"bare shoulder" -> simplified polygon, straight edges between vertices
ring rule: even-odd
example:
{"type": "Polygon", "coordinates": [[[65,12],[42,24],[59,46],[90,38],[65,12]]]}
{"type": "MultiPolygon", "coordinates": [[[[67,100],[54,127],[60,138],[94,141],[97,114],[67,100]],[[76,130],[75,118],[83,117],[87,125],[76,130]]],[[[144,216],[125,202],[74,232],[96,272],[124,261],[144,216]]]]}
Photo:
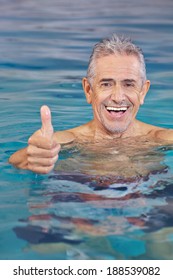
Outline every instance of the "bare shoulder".
{"type": "Polygon", "coordinates": [[[156,128],[153,132],[153,135],[156,140],[160,140],[165,141],[171,143],[173,143],[173,129],[159,128],[160,127],[156,128]]]}
{"type": "Polygon", "coordinates": [[[165,142],[170,142],[168,143],[172,142],[173,144],[173,129],[169,129],[155,126],[151,125],[148,125],[147,123],[146,128],[147,133],[153,140],[160,141],[158,140],[165,142]]]}
{"type": "Polygon", "coordinates": [[[139,132],[140,130],[141,135],[145,135],[149,137],[150,138],[155,141],[159,141],[173,143],[173,129],[168,129],[160,127],[159,127],[145,123],[141,122],[138,122],[138,124],[140,127],[139,132]]]}
{"type": "Polygon", "coordinates": [[[87,135],[91,135],[91,131],[89,127],[90,127],[89,123],[82,125],[68,130],[60,131],[54,133],[54,136],[57,142],[61,144],[68,144],[72,143],[76,141],[79,142],[86,138],[84,137],[90,137],[87,135]]]}

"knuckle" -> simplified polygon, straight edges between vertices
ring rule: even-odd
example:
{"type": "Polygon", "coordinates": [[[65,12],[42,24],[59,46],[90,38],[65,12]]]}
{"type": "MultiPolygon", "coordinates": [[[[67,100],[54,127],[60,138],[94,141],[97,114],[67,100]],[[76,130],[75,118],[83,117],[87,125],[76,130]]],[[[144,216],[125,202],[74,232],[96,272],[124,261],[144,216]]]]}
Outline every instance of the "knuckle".
{"type": "Polygon", "coordinates": [[[35,138],[34,134],[31,136],[30,137],[28,140],[28,144],[32,144],[33,143],[35,138]]]}
{"type": "Polygon", "coordinates": [[[55,157],[58,153],[57,149],[52,149],[50,152],[51,157],[55,157]]]}
{"type": "Polygon", "coordinates": [[[52,170],[54,166],[51,166],[47,167],[49,166],[44,167],[40,166],[35,166],[31,164],[28,164],[28,170],[29,170],[35,173],[43,174],[47,174],[52,170]]]}
{"type": "Polygon", "coordinates": [[[58,154],[57,154],[54,159],[55,159],[55,162],[58,160],[59,156],[58,154]]]}
{"type": "Polygon", "coordinates": [[[49,166],[45,167],[45,171],[44,169],[46,175],[48,173],[54,168],[54,165],[49,166]]]}
{"type": "Polygon", "coordinates": [[[61,149],[61,145],[59,144],[57,145],[59,150],[61,149]]]}
{"type": "Polygon", "coordinates": [[[49,173],[47,169],[48,168],[44,168],[45,169],[41,169],[43,170],[39,172],[42,174],[46,174],[49,173]]]}
{"type": "Polygon", "coordinates": [[[48,164],[49,166],[53,166],[54,165],[56,161],[56,157],[53,157],[48,160],[48,164]]]}
{"type": "Polygon", "coordinates": [[[47,166],[51,166],[53,164],[53,160],[54,159],[50,158],[48,159],[47,160],[47,166]]]}
{"type": "Polygon", "coordinates": [[[49,154],[51,158],[53,158],[55,154],[54,150],[52,150],[54,149],[50,150],[49,154]]]}
{"type": "Polygon", "coordinates": [[[52,143],[53,142],[49,141],[47,143],[47,149],[50,150],[52,149],[52,143]]]}
{"type": "Polygon", "coordinates": [[[27,160],[30,165],[33,161],[31,156],[28,156],[27,160]]]}
{"type": "Polygon", "coordinates": [[[61,149],[61,145],[59,143],[56,147],[56,151],[58,154],[61,149]]]}
{"type": "Polygon", "coordinates": [[[32,164],[28,163],[28,170],[35,172],[36,172],[35,169],[32,164]]]}
{"type": "Polygon", "coordinates": [[[29,145],[26,149],[27,156],[28,155],[32,154],[31,153],[31,146],[29,145]]]}

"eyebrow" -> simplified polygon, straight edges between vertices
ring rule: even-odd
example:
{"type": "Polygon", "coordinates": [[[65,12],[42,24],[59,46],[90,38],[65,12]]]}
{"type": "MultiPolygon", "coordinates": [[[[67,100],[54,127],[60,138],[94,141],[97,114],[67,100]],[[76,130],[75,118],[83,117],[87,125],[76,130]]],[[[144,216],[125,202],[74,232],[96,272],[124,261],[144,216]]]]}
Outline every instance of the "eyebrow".
{"type": "Polygon", "coordinates": [[[136,82],[136,80],[132,79],[126,79],[121,82],[136,82]]]}
{"type": "Polygon", "coordinates": [[[116,82],[114,79],[110,78],[104,78],[99,81],[100,83],[103,82],[110,82],[111,81],[116,82]]]}
{"type": "MultiPolygon", "coordinates": [[[[108,82],[113,81],[115,84],[116,82],[117,81],[112,78],[104,78],[99,81],[100,83],[103,82],[108,82]]],[[[132,83],[137,81],[133,79],[132,79],[125,79],[120,82],[129,82],[132,83]]]]}

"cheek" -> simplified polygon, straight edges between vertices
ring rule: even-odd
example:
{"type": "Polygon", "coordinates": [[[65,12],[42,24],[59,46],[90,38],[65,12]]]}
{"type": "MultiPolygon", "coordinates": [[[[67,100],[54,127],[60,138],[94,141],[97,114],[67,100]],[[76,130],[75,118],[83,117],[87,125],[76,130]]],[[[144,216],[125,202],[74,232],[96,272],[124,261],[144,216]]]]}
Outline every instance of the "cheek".
{"type": "Polygon", "coordinates": [[[128,95],[127,97],[130,102],[135,106],[139,107],[141,103],[142,100],[139,92],[133,92],[133,93],[128,95]]]}
{"type": "Polygon", "coordinates": [[[100,94],[95,93],[94,95],[93,93],[92,103],[93,105],[97,105],[101,103],[103,100],[103,96],[100,94]]]}
{"type": "Polygon", "coordinates": [[[104,103],[105,103],[103,99],[102,97],[101,99],[101,97],[97,95],[98,96],[94,96],[92,102],[92,106],[94,113],[95,114],[99,116],[101,113],[104,107],[104,103]]]}

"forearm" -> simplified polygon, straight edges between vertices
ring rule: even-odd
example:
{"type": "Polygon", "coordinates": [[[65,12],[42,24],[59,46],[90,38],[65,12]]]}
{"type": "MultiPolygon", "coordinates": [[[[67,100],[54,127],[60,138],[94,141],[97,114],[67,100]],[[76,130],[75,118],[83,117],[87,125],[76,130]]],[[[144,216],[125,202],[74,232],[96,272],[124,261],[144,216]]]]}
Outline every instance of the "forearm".
{"type": "Polygon", "coordinates": [[[25,148],[20,150],[19,150],[13,154],[11,156],[9,159],[9,163],[13,165],[17,168],[26,169],[28,169],[27,153],[27,149],[25,148]]]}

